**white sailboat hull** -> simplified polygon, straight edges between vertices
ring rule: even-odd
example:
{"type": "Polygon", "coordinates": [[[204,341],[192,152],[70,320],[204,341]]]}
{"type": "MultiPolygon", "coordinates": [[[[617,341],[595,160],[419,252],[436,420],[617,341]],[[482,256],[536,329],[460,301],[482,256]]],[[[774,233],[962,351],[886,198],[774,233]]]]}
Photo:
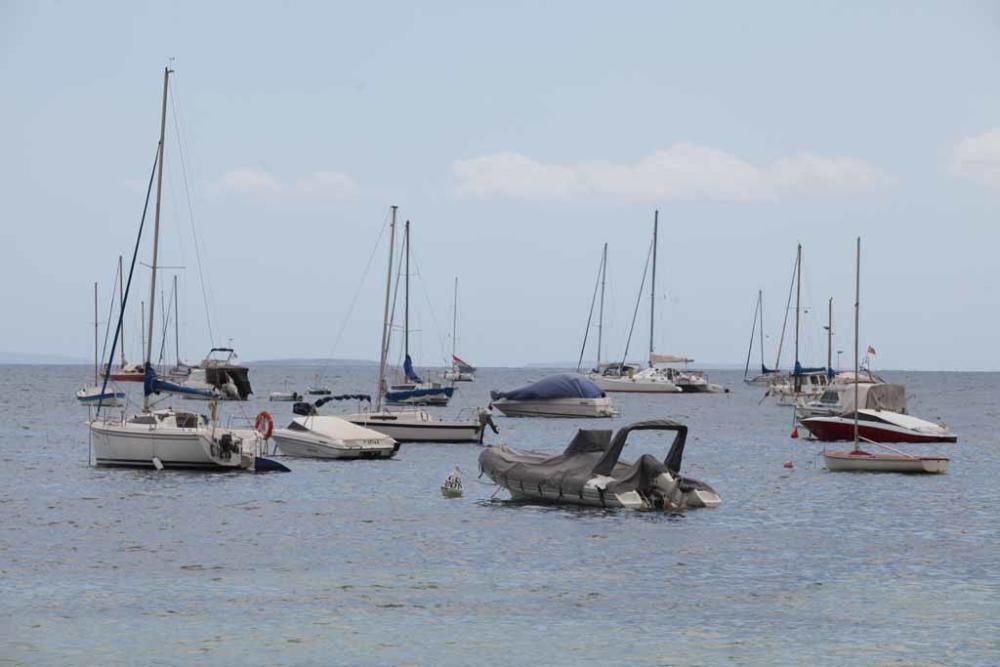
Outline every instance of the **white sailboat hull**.
{"type": "Polygon", "coordinates": [[[504,398],[493,401],[492,406],[507,417],[612,417],[618,414],[607,397],[599,398],[565,398],[541,400],[513,400],[504,398]]]}
{"type": "Polygon", "coordinates": [[[434,418],[424,411],[388,411],[347,415],[345,419],[353,424],[382,433],[399,442],[427,442],[448,443],[481,442],[484,426],[478,419],[470,420],[441,421],[434,418]]]}
{"type": "Polygon", "coordinates": [[[167,427],[155,425],[93,421],[90,425],[97,466],[156,467],[154,459],[169,468],[220,469],[253,469],[256,455],[257,437],[252,431],[240,432],[216,430],[213,437],[211,429],[167,427]],[[236,451],[223,451],[221,438],[225,432],[238,441],[236,451]]]}
{"type": "Polygon", "coordinates": [[[892,454],[879,454],[846,452],[824,452],[824,460],[829,471],[864,472],[924,473],[931,474],[946,473],[950,460],[946,457],[911,456],[892,454]]]}
{"type": "Polygon", "coordinates": [[[590,377],[604,392],[637,393],[681,393],[681,389],[671,381],[663,378],[619,377],[607,377],[595,374],[590,377]]]}

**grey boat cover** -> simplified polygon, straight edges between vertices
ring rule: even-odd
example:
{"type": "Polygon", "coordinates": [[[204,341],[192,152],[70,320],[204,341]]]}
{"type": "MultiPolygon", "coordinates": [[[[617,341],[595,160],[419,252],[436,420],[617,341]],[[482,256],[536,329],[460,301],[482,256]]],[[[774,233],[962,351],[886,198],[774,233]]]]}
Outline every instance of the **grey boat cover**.
{"type": "Polygon", "coordinates": [[[581,375],[569,373],[548,376],[536,382],[521,386],[506,392],[500,391],[490,391],[492,400],[506,399],[522,401],[573,398],[600,398],[606,395],[592,380],[581,375]]]}
{"type": "Polygon", "coordinates": [[[869,409],[882,410],[886,410],[903,414],[906,414],[906,401],[905,386],[897,384],[878,384],[868,388],[864,407],[869,409]]]}
{"type": "Polygon", "coordinates": [[[580,430],[562,453],[554,456],[545,453],[517,450],[502,445],[485,447],[479,458],[480,469],[497,483],[508,488],[535,490],[540,496],[543,488],[558,491],[560,496],[581,497],[586,483],[598,474],[614,478],[608,484],[605,492],[619,494],[635,490],[654,506],[658,504],[653,482],[663,472],[668,471],[678,479],[681,490],[706,489],[715,492],[708,484],[679,475],[687,433],[687,426],[670,420],[663,419],[638,422],[622,428],[613,436],[610,430],[580,430]],[[670,430],[676,433],[670,450],[663,463],[647,453],[634,462],[619,460],[630,433],[638,430],[670,430]]]}

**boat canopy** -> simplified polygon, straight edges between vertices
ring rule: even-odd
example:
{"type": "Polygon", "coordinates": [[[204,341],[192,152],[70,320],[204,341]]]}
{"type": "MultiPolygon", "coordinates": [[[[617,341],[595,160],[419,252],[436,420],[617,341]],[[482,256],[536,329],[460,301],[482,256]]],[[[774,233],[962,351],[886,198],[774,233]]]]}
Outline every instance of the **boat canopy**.
{"type": "Polygon", "coordinates": [[[694,359],[685,357],[668,354],[662,354],[650,353],[649,358],[649,364],[664,363],[690,363],[694,361],[694,359]]]}
{"type": "Polygon", "coordinates": [[[905,386],[897,384],[876,384],[868,387],[864,405],[865,408],[878,410],[885,410],[897,413],[906,413],[906,401],[905,386]]]}
{"type": "Polygon", "coordinates": [[[594,382],[583,376],[569,373],[548,376],[536,382],[521,386],[507,392],[499,391],[490,391],[492,400],[508,399],[513,400],[541,400],[571,398],[600,398],[606,395],[594,382]]]}

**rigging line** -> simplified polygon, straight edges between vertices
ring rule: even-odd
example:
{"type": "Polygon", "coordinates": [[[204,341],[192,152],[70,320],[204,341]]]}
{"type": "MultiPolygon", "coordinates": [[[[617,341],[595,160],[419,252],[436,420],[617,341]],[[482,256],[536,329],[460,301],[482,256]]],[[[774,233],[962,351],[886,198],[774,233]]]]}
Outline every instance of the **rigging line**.
{"type": "Polygon", "coordinates": [[[168,329],[171,322],[171,313],[173,313],[173,304],[175,285],[172,288],[169,299],[161,299],[161,301],[165,300],[169,302],[169,305],[161,304],[164,323],[162,329],[161,345],[159,355],[158,363],[161,367],[164,366],[164,360],[168,334],[168,329]]]}
{"type": "MultiPolygon", "coordinates": [[[[390,355],[389,347],[391,343],[391,333],[395,326],[395,321],[396,305],[403,268],[404,263],[401,258],[398,264],[395,282],[393,289],[388,327],[390,335],[386,342],[385,357],[388,363],[390,355]]],[[[404,240],[400,239],[399,243],[402,244],[404,240]]],[[[402,254],[402,249],[399,253],[402,254]]],[[[401,348],[400,352],[404,351],[401,348]]]]}
{"type": "Polygon", "coordinates": [[[791,279],[783,322],[774,369],[776,371],[780,370],[780,359],[785,335],[792,296],[794,292],[795,283],[798,271],[798,261],[796,257],[796,261],[793,265],[792,279],[791,279]]]}
{"type": "MultiPolygon", "coordinates": [[[[654,248],[652,241],[649,248],[640,286],[626,344],[621,366],[624,367],[627,360],[628,351],[633,333],[639,307],[643,299],[643,292],[646,278],[654,248]]],[[[622,370],[620,366],[619,372],[622,370]]]]}
{"type": "MultiPolygon", "coordinates": [[[[180,159],[182,179],[184,185],[186,200],[198,271],[211,347],[215,347],[215,340],[211,317],[210,297],[211,289],[206,280],[201,258],[199,239],[194,221],[194,217],[189,185],[186,169],[186,165],[178,120],[178,114],[174,100],[177,96],[178,90],[175,81],[174,88],[174,93],[170,98],[173,120],[177,137],[178,151],[180,159]]],[[[211,301],[214,304],[214,295],[211,301]]]]}
{"type": "Polygon", "coordinates": [[[747,357],[744,374],[744,380],[746,380],[749,373],[749,368],[753,344],[756,331],[757,322],[760,305],[760,298],[755,303],[754,316],[752,329],[750,337],[750,343],[748,348],[747,357]]]}
{"type": "Polygon", "coordinates": [[[442,359],[447,359],[447,340],[441,336],[441,328],[438,324],[429,296],[426,286],[423,282],[421,272],[418,263],[411,250],[411,258],[413,262],[415,270],[414,275],[421,278],[420,282],[420,286],[431,317],[433,327],[440,346],[441,356],[442,359]]]}
{"type": "MultiPolygon", "coordinates": [[[[119,338],[122,330],[127,300],[132,281],[147,213],[158,160],[162,146],[157,141],[157,149],[155,154],[151,171],[144,205],[130,267],[129,274],[124,295],[122,298],[119,316],[111,349],[109,354],[101,390],[102,396],[107,390],[107,385],[110,379],[112,362],[119,338]]],[[[95,414],[95,419],[100,413],[103,402],[99,399],[95,414]]]]}
{"type": "Polygon", "coordinates": [[[112,297],[109,304],[109,309],[106,324],[106,329],[102,346],[101,358],[102,362],[106,355],[110,334],[110,330],[111,320],[113,316],[115,299],[114,296],[120,277],[118,272],[116,269],[116,277],[112,289],[112,297]]]}
{"type": "Polygon", "coordinates": [[[351,319],[355,308],[368,274],[386,231],[389,213],[386,213],[378,236],[376,240],[355,291],[346,314],[342,322],[326,362],[321,368],[319,377],[323,377],[333,361],[334,356],[338,348],[348,323],[351,319]]]}
{"type": "MultiPolygon", "coordinates": [[[[602,255],[602,261],[600,264],[598,272],[587,321],[585,329],[585,333],[578,360],[576,372],[580,373],[582,365],[582,361],[585,351],[591,325],[594,307],[596,303],[597,296],[600,285],[601,275],[604,263],[603,254],[602,255]]],[[[598,367],[597,372],[601,371],[598,367]]]]}

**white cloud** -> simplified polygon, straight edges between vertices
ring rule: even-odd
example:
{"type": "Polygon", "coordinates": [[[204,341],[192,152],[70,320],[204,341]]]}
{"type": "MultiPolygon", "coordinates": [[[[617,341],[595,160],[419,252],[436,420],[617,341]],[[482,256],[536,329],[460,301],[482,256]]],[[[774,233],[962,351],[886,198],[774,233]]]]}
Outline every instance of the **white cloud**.
{"type": "Polygon", "coordinates": [[[452,162],[452,172],[460,195],[475,197],[503,197],[527,199],[561,199],[584,195],[614,196],[632,200],[702,199],[747,201],[776,199],[786,195],[852,193],[873,191],[891,184],[894,180],[879,169],[859,159],[802,153],[778,159],[769,164],[756,164],[716,148],[679,143],[631,163],[588,161],[566,164],[544,163],[517,153],[505,152],[452,162]]]}
{"type": "Polygon", "coordinates": [[[301,198],[307,197],[340,200],[351,198],[360,193],[360,188],[350,176],[344,173],[329,171],[318,171],[291,183],[283,183],[266,171],[255,168],[238,168],[225,173],[210,189],[215,192],[301,198]]]}
{"type": "Polygon", "coordinates": [[[952,147],[950,166],[953,173],[961,177],[988,187],[1000,189],[1000,129],[992,129],[980,135],[963,139],[952,147]]]}

